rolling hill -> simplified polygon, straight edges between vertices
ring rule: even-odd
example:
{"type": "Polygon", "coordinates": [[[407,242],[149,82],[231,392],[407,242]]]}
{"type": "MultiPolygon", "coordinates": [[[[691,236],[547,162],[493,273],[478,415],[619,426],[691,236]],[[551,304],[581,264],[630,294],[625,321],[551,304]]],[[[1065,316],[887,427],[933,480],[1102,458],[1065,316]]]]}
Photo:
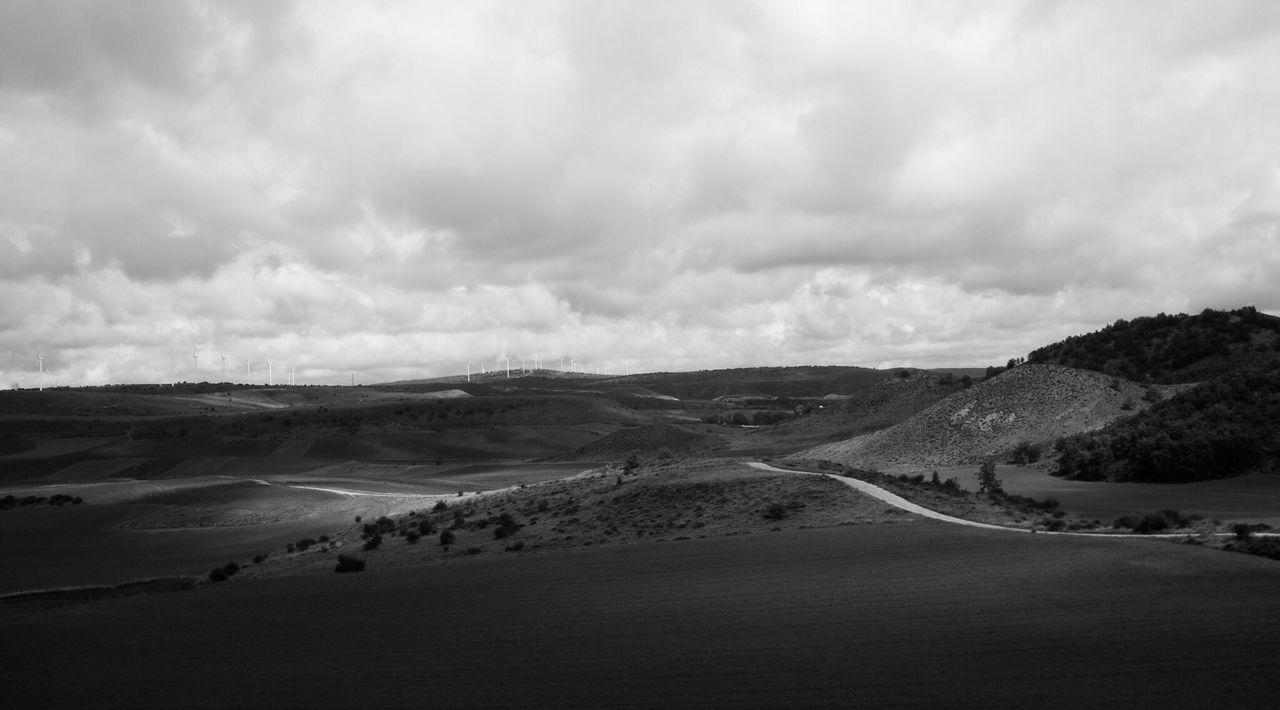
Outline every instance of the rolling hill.
{"type": "Polygon", "coordinates": [[[1108,480],[1158,482],[1182,482],[1226,477],[1250,473],[1280,473],[1280,369],[1274,366],[1236,370],[1188,390],[1132,418],[1115,422],[1102,430],[1077,434],[1057,442],[1058,474],[1079,480],[1108,480]]]}
{"type": "Polygon", "coordinates": [[[1059,437],[1099,428],[1125,415],[1148,406],[1142,386],[1098,373],[1050,365],[1023,365],[955,393],[892,427],[807,450],[802,456],[864,467],[909,467],[950,466],[975,463],[988,457],[1008,455],[1020,442],[1051,443],[1059,437]]]}
{"type": "Polygon", "coordinates": [[[655,455],[661,457],[697,452],[702,453],[723,448],[726,442],[723,437],[665,423],[657,423],[642,426],[625,428],[604,436],[571,452],[554,457],[553,460],[598,461],[620,460],[632,454],[646,456],[655,455]]]}
{"type": "Polygon", "coordinates": [[[1205,310],[1197,315],[1159,315],[1118,321],[1096,332],[1075,336],[1030,352],[1027,363],[1052,364],[1096,371],[1137,381],[1152,381],[1162,383],[1182,383],[1203,381],[1238,369],[1275,361],[1280,354],[1280,318],[1259,312],[1252,306],[1230,311],[1205,310]]]}

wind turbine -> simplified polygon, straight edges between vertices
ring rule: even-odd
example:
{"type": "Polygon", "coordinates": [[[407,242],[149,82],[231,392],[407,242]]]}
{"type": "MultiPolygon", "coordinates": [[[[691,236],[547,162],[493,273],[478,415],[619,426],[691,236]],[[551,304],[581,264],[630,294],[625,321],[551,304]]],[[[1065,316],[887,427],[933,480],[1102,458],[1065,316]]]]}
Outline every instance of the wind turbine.
{"type": "Polygon", "coordinates": [[[505,357],[506,365],[506,379],[510,379],[511,374],[510,373],[510,357],[505,357]]]}
{"type": "Polygon", "coordinates": [[[222,377],[223,381],[226,381],[226,364],[227,358],[225,354],[220,352],[219,356],[222,362],[222,377]]]}
{"type": "Polygon", "coordinates": [[[467,383],[471,383],[471,367],[470,363],[467,363],[466,368],[466,379],[467,383]]]}
{"type": "Polygon", "coordinates": [[[245,361],[246,369],[246,379],[245,381],[248,385],[251,375],[251,369],[250,371],[251,362],[250,358],[246,358],[246,363],[245,361]]]}
{"type": "Polygon", "coordinates": [[[39,365],[40,375],[39,386],[39,391],[43,391],[44,378],[43,362],[43,358],[42,353],[38,352],[37,357],[39,365]]]}
{"type": "Polygon", "coordinates": [[[171,382],[171,386],[176,386],[176,368],[172,349],[169,350],[170,368],[171,382]]]}
{"type": "Polygon", "coordinates": [[[193,373],[198,372],[198,349],[193,348],[193,373]]]}
{"type": "Polygon", "coordinates": [[[268,386],[273,386],[273,362],[269,359],[267,360],[268,368],[268,386]]]}

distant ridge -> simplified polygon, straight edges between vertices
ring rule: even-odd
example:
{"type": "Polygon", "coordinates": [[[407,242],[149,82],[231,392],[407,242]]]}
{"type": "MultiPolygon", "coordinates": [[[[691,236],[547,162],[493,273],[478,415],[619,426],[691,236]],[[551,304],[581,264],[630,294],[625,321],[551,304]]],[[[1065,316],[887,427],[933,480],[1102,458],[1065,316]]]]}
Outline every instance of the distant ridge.
{"type": "Polygon", "coordinates": [[[620,459],[630,454],[638,452],[646,456],[666,454],[675,455],[696,452],[700,454],[721,448],[725,445],[724,439],[719,436],[668,424],[658,423],[622,429],[605,436],[570,453],[557,456],[551,460],[594,461],[603,461],[620,459]]]}
{"type": "MultiPolygon", "coordinates": [[[[681,372],[656,372],[625,375],[576,373],[544,369],[523,373],[513,370],[509,379],[504,371],[471,374],[471,384],[496,388],[563,388],[567,386],[586,386],[602,392],[643,396],[663,395],[683,400],[710,400],[724,396],[744,396],[810,398],[849,394],[877,383],[886,376],[887,371],[855,366],[795,366],[718,369],[681,372]]],[[[384,382],[386,386],[446,387],[466,383],[466,375],[384,382]]]]}

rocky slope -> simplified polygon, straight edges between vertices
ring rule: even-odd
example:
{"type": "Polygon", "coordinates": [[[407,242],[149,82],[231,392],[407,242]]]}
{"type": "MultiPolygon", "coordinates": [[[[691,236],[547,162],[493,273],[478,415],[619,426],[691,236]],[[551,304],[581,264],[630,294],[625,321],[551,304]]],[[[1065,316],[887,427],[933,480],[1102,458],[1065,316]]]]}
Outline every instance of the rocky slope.
{"type": "Polygon", "coordinates": [[[878,431],[810,449],[798,455],[802,457],[828,460],[855,466],[881,468],[948,466],[974,464],[988,457],[1006,455],[1021,442],[1050,443],[1062,436],[1095,429],[1149,406],[1144,387],[1099,373],[1050,365],[1023,365],[996,377],[958,391],[900,423],[878,431]]]}

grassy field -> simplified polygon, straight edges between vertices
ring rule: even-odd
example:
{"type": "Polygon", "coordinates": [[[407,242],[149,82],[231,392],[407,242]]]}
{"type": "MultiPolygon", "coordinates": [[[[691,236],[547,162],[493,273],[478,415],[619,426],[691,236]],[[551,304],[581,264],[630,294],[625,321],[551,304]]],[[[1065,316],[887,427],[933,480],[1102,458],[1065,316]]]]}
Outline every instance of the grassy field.
{"type": "MultiPolygon", "coordinates": [[[[318,707],[447,705],[453,707],[1275,707],[1280,679],[1271,669],[1280,647],[1280,565],[1261,558],[1151,540],[1065,538],[963,529],[906,515],[828,478],[756,471],[733,459],[684,458],[652,427],[626,430],[595,449],[611,466],[526,460],[574,451],[622,428],[726,409],[721,401],[634,408],[596,393],[521,394],[496,381],[451,402],[434,402],[431,393],[371,388],[233,389],[193,384],[163,397],[144,387],[41,398],[25,393],[43,419],[22,423],[17,400],[0,401],[0,433],[11,456],[0,458],[0,493],[83,495],[84,506],[18,506],[0,512],[0,592],[207,572],[232,560],[246,568],[229,581],[195,589],[47,608],[11,600],[0,603],[0,705],[7,707],[318,707]],[[377,549],[364,550],[367,523],[413,511],[390,525],[377,549]],[[359,555],[369,566],[360,574],[332,573],[338,553],[359,555]],[[645,442],[660,446],[626,468],[621,461],[645,442]],[[330,539],[299,551],[288,544],[324,535],[330,539]]],[[[1280,522],[1274,479],[1244,479],[1168,487],[1066,482],[1032,468],[998,470],[1009,492],[1058,499],[1071,513],[1105,518],[1169,507],[1216,517],[1280,522]]],[[[777,430],[695,425],[691,433],[726,441],[731,458],[795,451],[793,436],[829,437],[832,432],[802,417],[777,430]]],[[[792,374],[752,370],[719,385],[701,375],[677,380],[685,396],[743,390],[790,393],[792,374]]],[[[814,370],[812,387],[830,388],[868,373],[814,370]]],[[[939,471],[971,488],[976,482],[972,468],[939,471]]]]}
{"type": "Polygon", "coordinates": [[[555,479],[581,472],[586,464],[474,464],[447,466],[396,466],[351,462],[326,466],[285,460],[232,458],[216,467],[216,475],[166,479],[103,481],[91,476],[85,484],[29,485],[1,489],[0,493],[81,495],[89,502],[83,506],[15,508],[0,514],[0,592],[57,586],[117,583],[143,577],[172,574],[206,574],[211,567],[233,561],[243,564],[257,554],[281,551],[288,542],[349,529],[357,515],[369,518],[428,506],[434,496],[483,491],[555,479]],[[357,491],[375,495],[344,495],[315,488],[357,491]]]}
{"type": "Polygon", "coordinates": [[[0,577],[0,592],[96,584],[113,584],[141,578],[169,574],[205,574],[213,567],[233,560],[244,561],[259,553],[281,549],[287,542],[345,525],[354,511],[335,509],[323,515],[250,526],[131,530],[126,527],[151,517],[172,514],[173,507],[156,504],[89,505],[68,508],[13,509],[0,514],[0,564],[5,572],[0,577]]]}
{"type": "MultiPolygon", "coordinates": [[[[1006,492],[1040,499],[1053,498],[1059,500],[1063,509],[1078,517],[1109,522],[1123,515],[1138,515],[1162,509],[1172,509],[1225,521],[1258,522],[1280,527],[1280,476],[1256,476],[1178,484],[1153,484],[1073,481],[1053,476],[1043,467],[1002,465],[997,467],[997,474],[1006,492]]],[[[942,478],[954,477],[967,490],[977,490],[976,467],[937,468],[942,478]]],[[[928,475],[930,470],[919,469],[914,472],[928,475]]]]}
{"type": "Polygon", "coordinates": [[[1280,567],[1266,560],[1165,543],[1020,536],[923,523],[845,527],[570,551],[516,558],[470,558],[440,567],[371,570],[360,574],[262,580],[42,611],[0,606],[0,690],[8,707],[105,707],[417,707],[439,703],[453,707],[1161,707],[1273,708],[1280,686],[1273,664],[1280,648],[1280,567]]]}

